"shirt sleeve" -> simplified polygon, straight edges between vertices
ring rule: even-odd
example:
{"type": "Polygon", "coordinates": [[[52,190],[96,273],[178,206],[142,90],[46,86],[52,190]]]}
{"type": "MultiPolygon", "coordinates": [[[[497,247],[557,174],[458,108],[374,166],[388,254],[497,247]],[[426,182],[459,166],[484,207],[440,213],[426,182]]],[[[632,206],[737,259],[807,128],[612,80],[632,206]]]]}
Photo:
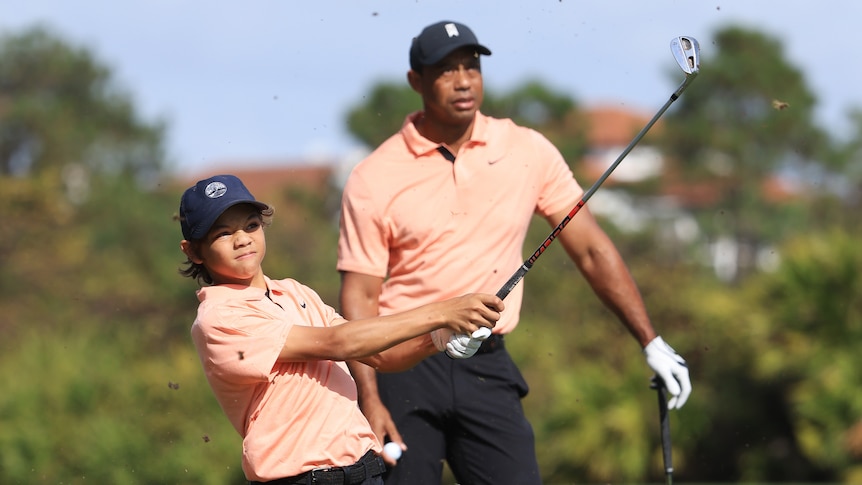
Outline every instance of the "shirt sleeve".
{"type": "Polygon", "coordinates": [[[571,209],[584,192],[581,187],[575,179],[572,171],[559,151],[550,141],[538,132],[531,130],[535,140],[535,152],[538,159],[545,162],[545,168],[539,172],[543,175],[542,188],[537,203],[536,212],[545,217],[552,215],[562,210],[571,209]]]}
{"type": "Polygon", "coordinates": [[[337,270],[361,273],[383,278],[386,277],[389,260],[389,240],[383,218],[374,201],[373,191],[361,176],[356,175],[349,178],[344,190],[342,200],[337,265],[337,270]]]}
{"type": "Polygon", "coordinates": [[[192,329],[192,336],[199,353],[207,375],[230,385],[242,385],[266,382],[293,324],[276,319],[269,315],[243,306],[236,306],[222,303],[206,310],[199,317],[192,329]]]}

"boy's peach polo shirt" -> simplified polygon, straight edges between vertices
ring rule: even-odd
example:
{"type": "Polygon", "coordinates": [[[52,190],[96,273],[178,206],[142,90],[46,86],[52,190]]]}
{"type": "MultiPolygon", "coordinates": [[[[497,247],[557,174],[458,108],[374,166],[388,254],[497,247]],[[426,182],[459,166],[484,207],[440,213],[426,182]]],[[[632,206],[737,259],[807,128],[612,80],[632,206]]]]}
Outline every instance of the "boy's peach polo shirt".
{"type": "Polygon", "coordinates": [[[243,470],[249,480],[264,481],[296,475],[320,466],[343,466],[355,463],[370,449],[381,449],[367,421],[358,408],[356,387],[345,363],[331,361],[275,362],[293,325],[325,327],[344,322],[334,309],[326,305],[313,290],[293,280],[271,280],[267,278],[271,301],[260,288],[229,285],[202,288],[197,294],[201,304],[191,332],[208,380],[224,412],[243,439],[243,470]]]}

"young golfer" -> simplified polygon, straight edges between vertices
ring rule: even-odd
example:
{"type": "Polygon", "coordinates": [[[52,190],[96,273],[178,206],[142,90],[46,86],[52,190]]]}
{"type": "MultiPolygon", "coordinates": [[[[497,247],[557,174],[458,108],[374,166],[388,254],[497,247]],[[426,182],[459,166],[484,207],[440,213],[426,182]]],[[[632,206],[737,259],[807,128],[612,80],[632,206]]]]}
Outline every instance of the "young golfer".
{"type": "Polygon", "coordinates": [[[224,413],[243,438],[242,468],[250,483],[326,483],[380,485],[385,467],[379,455],[381,445],[357,405],[357,388],[343,360],[358,360],[380,371],[403,370],[443,350],[452,358],[464,358],[473,355],[482,341],[469,335],[483,327],[493,327],[503,309],[503,302],[494,295],[473,294],[434,303],[393,315],[366,319],[360,322],[348,322],[309,288],[292,279],[272,280],[260,268],[266,252],[265,227],[270,224],[273,208],[256,200],[239,179],[231,175],[219,175],[200,181],[185,191],[180,201],[179,216],[183,237],[181,248],[188,258],[180,273],[207,285],[196,292],[200,303],[191,334],[209,383],[224,413]]]}

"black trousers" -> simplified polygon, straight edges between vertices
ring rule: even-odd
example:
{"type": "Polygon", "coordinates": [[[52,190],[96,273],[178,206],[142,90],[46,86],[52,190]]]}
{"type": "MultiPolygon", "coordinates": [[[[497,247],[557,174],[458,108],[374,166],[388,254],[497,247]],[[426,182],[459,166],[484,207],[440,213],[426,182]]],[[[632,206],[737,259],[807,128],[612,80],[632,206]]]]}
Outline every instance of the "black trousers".
{"type": "Polygon", "coordinates": [[[446,459],[460,485],[529,485],[541,483],[535,452],[535,443],[532,428],[524,415],[521,400],[528,392],[528,387],[520,372],[505,349],[500,338],[485,343],[479,353],[470,359],[456,360],[441,354],[428,358],[409,371],[395,374],[378,374],[378,384],[382,400],[389,410],[408,448],[396,467],[388,469],[383,479],[386,485],[440,485],[443,467],[442,460],[446,459]]]}

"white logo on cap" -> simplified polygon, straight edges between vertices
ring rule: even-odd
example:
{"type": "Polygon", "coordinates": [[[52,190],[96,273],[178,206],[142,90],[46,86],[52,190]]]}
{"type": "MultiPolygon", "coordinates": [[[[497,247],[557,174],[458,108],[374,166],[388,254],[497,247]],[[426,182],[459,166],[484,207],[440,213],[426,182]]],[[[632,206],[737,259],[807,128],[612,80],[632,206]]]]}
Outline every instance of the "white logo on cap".
{"type": "Polygon", "coordinates": [[[445,24],[445,29],[449,38],[454,37],[460,36],[457,28],[455,24],[451,23],[447,23],[449,24],[445,24]]]}
{"type": "Polygon", "coordinates": [[[225,184],[221,182],[218,181],[214,182],[210,182],[205,189],[205,195],[209,198],[213,199],[218,198],[222,196],[227,192],[227,188],[225,184]]]}

